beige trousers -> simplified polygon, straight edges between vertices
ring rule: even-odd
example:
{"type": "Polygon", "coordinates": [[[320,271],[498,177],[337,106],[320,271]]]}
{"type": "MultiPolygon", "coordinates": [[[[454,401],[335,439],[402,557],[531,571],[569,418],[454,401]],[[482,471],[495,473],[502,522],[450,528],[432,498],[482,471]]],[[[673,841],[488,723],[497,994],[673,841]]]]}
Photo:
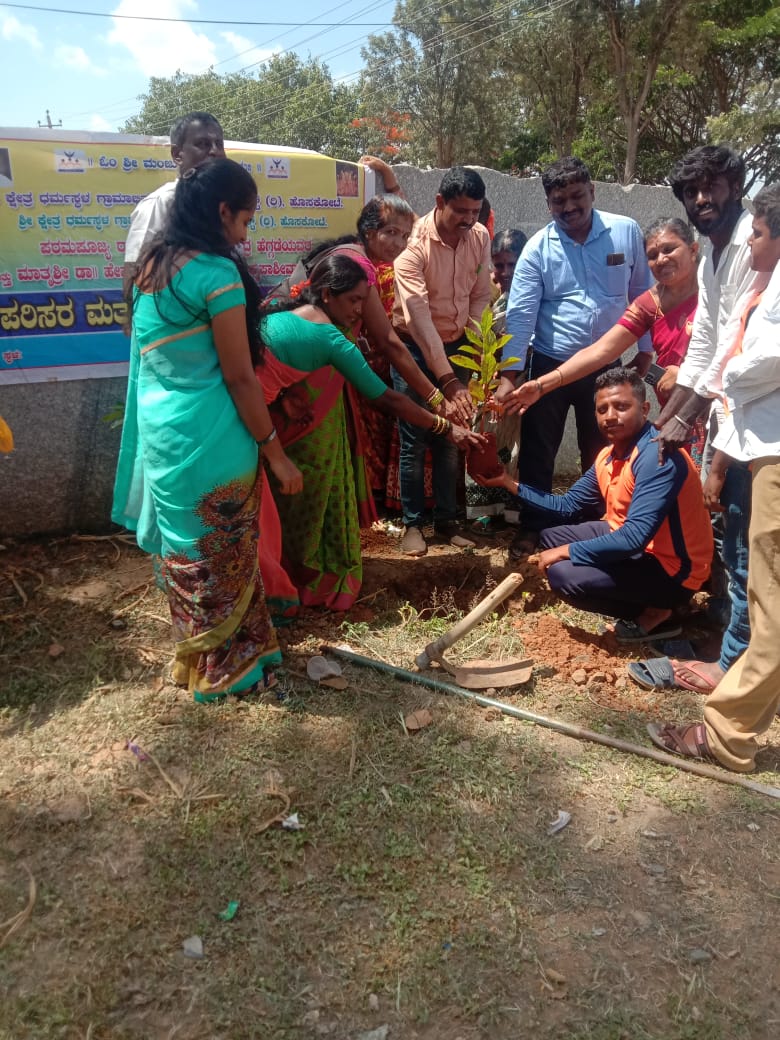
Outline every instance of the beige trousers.
{"type": "Polygon", "coordinates": [[[729,769],[740,772],[752,772],[758,745],[757,738],[771,726],[780,701],[780,456],[755,460],[752,465],[752,512],[749,533],[748,603],[751,632],[749,647],[726,674],[705,702],[704,718],[709,746],[713,754],[729,769]]]}

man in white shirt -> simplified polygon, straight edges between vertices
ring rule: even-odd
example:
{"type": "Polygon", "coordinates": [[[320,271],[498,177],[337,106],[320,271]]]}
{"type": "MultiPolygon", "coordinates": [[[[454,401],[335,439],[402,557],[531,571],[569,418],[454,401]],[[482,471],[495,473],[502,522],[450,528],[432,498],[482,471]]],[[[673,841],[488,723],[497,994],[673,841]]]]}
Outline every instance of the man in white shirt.
{"type": "MultiPolygon", "coordinates": [[[[669,400],[657,420],[659,453],[678,448],[688,440],[695,417],[711,408],[709,443],[714,439],[723,416],[722,406],[712,400],[723,394],[722,372],[734,351],[741,317],[755,288],[765,286],[769,276],[752,268],[750,247],[751,217],[742,207],[745,173],[745,162],[737,152],[724,145],[707,145],[692,150],[677,163],[669,178],[673,191],[684,206],[689,219],[704,238],[699,276],[699,299],[690,344],[669,400]]],[[[750,512],[750,474],[746,462],[731,466],[721,492],[722,536],[718,549],[728,578],[729,615],[718,662],[672,662],[676,681],[681,686],[709,694],[750,643],[750,631],[747,600],[748,535],[750,512]]]]}
{"type": "MultiPolygon", "coordinates": [[[[225,158],[224,137],[219,121],[208,112],[191,112],[178,119],[173,125],[170,132],[170,150],[172,159],[178,167],[178,176],[212,158],[225,158]]],[[[138,257],[149,239],[162,228],[173,198],[179,177],[164,184],[144,198],[133,211],[125,246],[123,280],[125,290],[135,274],[138,257]]]]}
{"type": "Polygon", "coordinates": [[[750,568],[748,582],[751,638],[749,646],[705,701],[704,722],[686,726],[651,724],[648,728],[652,740],[659,746],[687,757],[710,759],[736,772],[752,772],[758,747],[757,738],[770,727],[780,704],[780,642],[776,621],[777,591],[780,584],[780,364],[780,184],[769,185],[756,195],[751,242],[753,269],[771,279],[766,289],[755,293],[741,313],[734,352],[721,374],[728,411],[713,444],[716,450],[711,473],[705,486],[705,502],[717,497],[726,465],[730,470],[737,459],[752,467],[752,518],[750,524],[750,568]]]}

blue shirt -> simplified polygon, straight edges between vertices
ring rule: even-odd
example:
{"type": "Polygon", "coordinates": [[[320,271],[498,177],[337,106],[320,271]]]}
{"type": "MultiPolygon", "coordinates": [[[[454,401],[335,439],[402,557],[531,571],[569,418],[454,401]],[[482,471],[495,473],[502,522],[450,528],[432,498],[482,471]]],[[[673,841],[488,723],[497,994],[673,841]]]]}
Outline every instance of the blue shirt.
{"type": "MultiPolygon", "coordinates": [[[[597,340],[617,322],[628,304],[651,286],[652,282],[646,258],[642,232],[634,219],[594,210],[592,226],[584,245],[576,243],[552,221],[529,240],[517,264],[510,291],[506,317],[506,331],[514,337],[506,349],[521,361],[513,369],[523,369],[529,344],[537,352],[561,362],[597,340]]],[[[647,334],[639,342],[639,350],[652,352],[651,338],[647,334]]]]}

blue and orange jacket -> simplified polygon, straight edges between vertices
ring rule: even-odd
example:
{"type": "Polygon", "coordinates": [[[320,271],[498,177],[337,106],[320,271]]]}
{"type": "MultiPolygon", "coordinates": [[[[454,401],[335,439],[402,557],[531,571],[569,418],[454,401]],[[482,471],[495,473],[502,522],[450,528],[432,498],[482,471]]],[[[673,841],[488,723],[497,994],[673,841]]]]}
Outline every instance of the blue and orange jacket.
{"type": "Polygon", "coordinates": [[[657,444],[652,441],[657,431],[647,422],[625,458],[615,457],[611,445],[601,451],[592,467],[563,495],[546,494],[526,485],[519,485],[519,499],[551,513],[551,524],[574,521],[586,511],[602,510],[602,517],[609,525],[611,531],[601,536],[569,545],[571,562],[599,567],[646,552],[656,557],[668,575],[687,589],[698,590],[709,576],[713,550],[713,538],[710,516],[704,505],[700,478],[686,450],[674,452],[659,466],[657,444]]]}

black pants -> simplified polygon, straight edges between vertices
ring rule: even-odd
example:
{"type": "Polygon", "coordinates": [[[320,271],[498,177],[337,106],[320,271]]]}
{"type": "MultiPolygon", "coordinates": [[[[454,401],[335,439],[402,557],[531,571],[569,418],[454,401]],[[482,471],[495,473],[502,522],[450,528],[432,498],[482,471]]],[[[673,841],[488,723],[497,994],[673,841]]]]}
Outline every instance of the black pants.
{"type": "MultiPolygon", "coordinates": [[[[596,378],[611,365],[599,371],[546,394],[525,413],[522,419],[519,459],[519,478],[523,483],[547,492],[552,490],[555,460],[563,438],[569,408],[574,407],[581,467],[583,474],[593,463],[598,453],[605,445],[596,423],[594,403],[594,386],[596,378]]],[[[559,362],[535,350],[532,355],[529,380],[536,379],[558,367],[559,362]]],[[[546,524],[543,515],[529,506],[523,504],[523,526],[531,530],[539,530],[546,524]]]]}
{"type": "MultiPolygon", "coordinates": [[[[631,620],[636,619],[646,607],[673,609],[687,602],[693,594],[669,576],[655,557],[644,552],[634,557],[617,561],[598,567],[563,560],[548,568],[547,576],[551,589],[564,600],[579,609],[631,620]]],[[[542,550],[594,538],[608,533],[610,529],[605,520],[546,528],[541,534],[539,546],[542,550]]]]}

